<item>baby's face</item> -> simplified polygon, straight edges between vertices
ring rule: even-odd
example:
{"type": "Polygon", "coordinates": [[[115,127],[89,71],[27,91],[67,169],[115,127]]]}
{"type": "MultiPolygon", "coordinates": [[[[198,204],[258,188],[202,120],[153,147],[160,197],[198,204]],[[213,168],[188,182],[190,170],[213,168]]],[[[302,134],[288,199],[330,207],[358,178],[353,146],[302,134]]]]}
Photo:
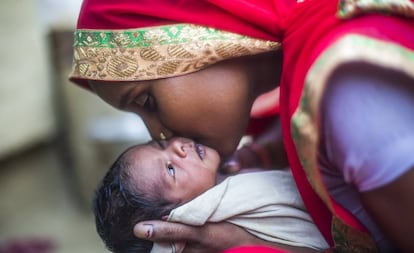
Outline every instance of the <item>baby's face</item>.
{"type": "Polygon", "coordinates": [[[141,187],[146,187],[147,190],[152,189],[160,192],[164,198],[174,203],[184,203],[189,201],[205,191],[215,185],[216,178],[216,174],[220,161],[219,155],[214,149],[195,143],[191,140],[183,138],[174,138],[167,141],[153,141],[148,144],[133,149],[127,153],[128,159],[133,165],[131,170],[131,174],[135,182],[141,187]]]}

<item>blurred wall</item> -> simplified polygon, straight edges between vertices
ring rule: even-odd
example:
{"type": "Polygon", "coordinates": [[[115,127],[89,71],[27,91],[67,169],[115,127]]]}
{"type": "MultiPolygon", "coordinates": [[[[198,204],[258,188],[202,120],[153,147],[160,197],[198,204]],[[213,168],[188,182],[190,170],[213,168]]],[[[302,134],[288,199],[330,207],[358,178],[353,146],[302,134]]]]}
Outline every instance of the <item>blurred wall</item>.
{"type": "Polygon", "coordinates": [[[42,25],[39,19],[35,1],[25,0],[1,0],[0,5],[0,29],[3,33],[0,45],[0,159],[23,149],[52,138],[56,131],[56,126],[53,111],[51,85],[49,75],[48,54],[42,25]]]}
{"type": "Polygon", "coordinates": [[[102,101],[95,95],[80,88],[69,82],[67,78],[71,70],[73,35],[80,6],[82,0],[0,0],[0,28],[3,33],[0,45],[0,160],[42,143],[58,143],[57,147],[60,151],[67,175],[72,175],[73,187],[88,206],[95,186],[121,151],[130,145],[149,140],[149,134],[139,117],[116,110],[102,101]]]}

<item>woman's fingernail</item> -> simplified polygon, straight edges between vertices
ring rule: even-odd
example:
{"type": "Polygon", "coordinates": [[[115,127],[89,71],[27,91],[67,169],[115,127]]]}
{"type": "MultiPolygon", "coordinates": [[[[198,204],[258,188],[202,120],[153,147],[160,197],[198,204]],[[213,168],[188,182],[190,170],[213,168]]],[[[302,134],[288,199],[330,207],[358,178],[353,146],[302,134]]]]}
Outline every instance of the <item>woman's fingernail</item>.
{"type": "Polygon", "coordinates": [[[229,161],[226,163],[227,168],[228,167],[235,167],[239,165],[239,163],[237,161],[233,160],[229,161]]]}
{"type": "Polygon", "coordinates": [[[151,224],[136,224],[134,228],[134,234],[139,238],[148,239],[152,237],[153,233],[153,225],[151,224]]]}
{"type": "Polygon", "coordinates": [[[236,172],[238,172],[240,169],[240,165],[237,161],[231,160],[229,161],[228,161],[222,166],[221,171],[226,172],[224,173],[230,174],[236,172]]]}

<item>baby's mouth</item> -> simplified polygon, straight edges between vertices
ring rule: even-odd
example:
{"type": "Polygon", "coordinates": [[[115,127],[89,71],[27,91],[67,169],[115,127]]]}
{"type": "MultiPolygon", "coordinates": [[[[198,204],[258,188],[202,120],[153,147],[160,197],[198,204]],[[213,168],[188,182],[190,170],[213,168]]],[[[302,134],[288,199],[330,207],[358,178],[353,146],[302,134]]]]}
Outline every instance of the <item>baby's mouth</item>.
{"type": "Polygon", "coordinates": [[[195,143],[195,148],[196,152],[201,160],[203,160],[205,156],[205,150],[203,146],[201,144],[195,143]]]}

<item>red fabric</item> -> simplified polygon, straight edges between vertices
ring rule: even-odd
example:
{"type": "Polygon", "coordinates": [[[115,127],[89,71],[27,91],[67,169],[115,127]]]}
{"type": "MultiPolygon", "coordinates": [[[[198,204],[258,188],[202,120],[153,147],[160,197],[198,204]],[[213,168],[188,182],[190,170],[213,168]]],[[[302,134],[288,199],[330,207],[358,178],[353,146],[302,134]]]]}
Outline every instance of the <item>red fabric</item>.
{"type": "Polygon", "coordinates": [[[288,253],[291,251],[286,251],[263,246],[242,246],[244,247],[239,247],[223,251],[223,253],[288,253]]]}
{"type": "Polygon", "coordinates": [[[111,0],[85,0],[82,5],[77,26],[78,29],[121,29],[136,28],[160,25],[179,22],[183,23],[188,22],[222,29],[259,38],[279,41],[281,34],[278,23],[278,18],[275,12],[274,0],[254,0],[232,1],[219,0],[201,1],[177,0],[173,1],[169,0],[119,0],[115,1],[111,0]]]}
{"type": "Polygon", "coordinates": [[[301,196],[312,218],[324,237],[330,245],[334,245],[331,235],[331,225],[332,215],[324,203],[314,191],[308,181],[297,154],[296,149],[291,136],[290,119],[297,106],[303,88],[304,78],[311,63],[308,55],[313,53],[312,46],[319,41],[317,37],[325,31],[333,28],[339,21],[334,16],[337,7],[335,1],[305,1],[293,8],[286,23],[288,27],[282,42],[284,55],[283,74],[281,83],[280,106],[284,142],[288,156],[290,166],[301,196]]]}

